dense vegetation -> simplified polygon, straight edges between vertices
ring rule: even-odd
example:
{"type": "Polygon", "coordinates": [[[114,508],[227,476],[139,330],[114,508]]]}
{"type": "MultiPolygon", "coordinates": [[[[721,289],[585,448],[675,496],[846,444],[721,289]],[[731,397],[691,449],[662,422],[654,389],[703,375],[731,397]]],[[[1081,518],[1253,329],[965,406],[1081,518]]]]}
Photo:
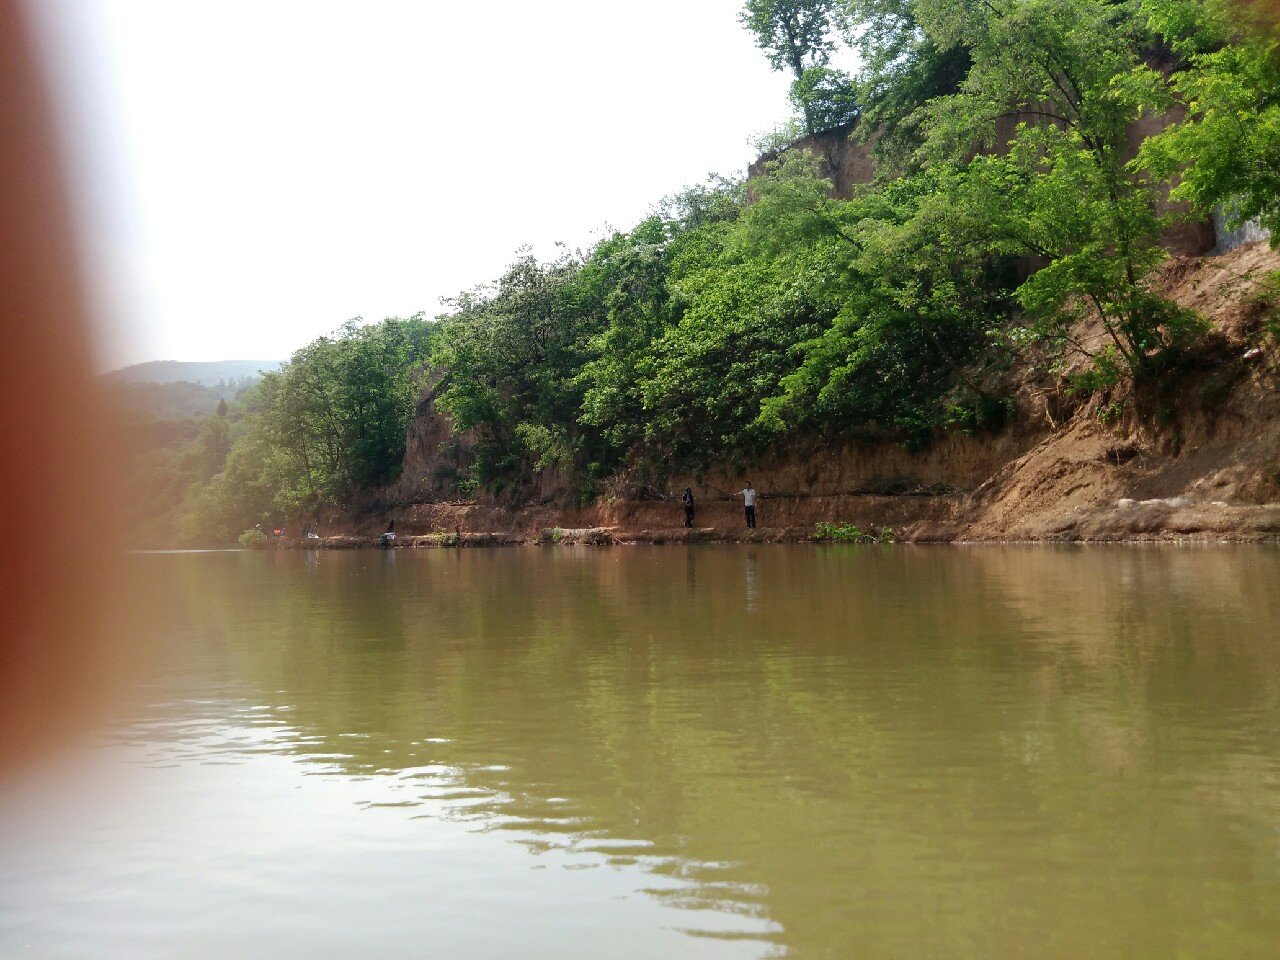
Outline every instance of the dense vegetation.
{"type": "Polygon", "coordinates": [[[105,385],[107,400],[113,407],[121,430],[119,452],[126,471],[127,520],[139,543],[168,546],[178,542],[187,493],[193,484],[207,479],[221,469],[229,449],[228,414],[259,378],[243,377],[210,385],[192,382],[134,382],[118,377],[109,377],[105,385]]]}
{"type": "Polygon", "coordinates": [[[389,482],[399,474],[405,451],[405,430],[417,399],[430,326],[421,316],[364,326],[357,319],[300,350],[279,370],[264,374],[258,382],[202,420],[154,421],[152,426],[168,425],[157,433],[128,429],[144,446],[132,460],[131,500],[135,535],[143,543],[228,543],[256,523],[279,524],[286,518],[311,517],[328,507],[349,503],[363,490],[389,482]]]}
{"type": "Polygon", "coordinates": [[[1001,371],[1073,356],[1070,389],[1086,394],[1165,378],[1204,331],[1205,321],[1155,294],[1144,281],[1161,259],[1162,199],[1171,187],[1197,217],[1223,206],[1231,217],[1280,224],[1280,47],[1249,6],[1208,0],[748,0],[741,19],[776,68],[792,73],[797,130],[852,129],[876,151],[878,180],[847,200],[835,199],[809,153],[786,150],[749,184],[720,178],[670,197],[636,226],[547,263],[523,254],[492,285],[460,295],[444,317],[351,326],[304,349],[234,406],[220,465],[212,439],[205,474],[185,492],[187,536],[228,539],[253,521],[316,512],[395,478],[404,450],[404,430],[425,377],[431,380],[436,408],[476,441],[458,493],[482,489],[515,495],[539,472],[553,470],[566,489],[587,498],[609,481],[638,491],[676,469],[749,456],[788,437],[879,437],[919,446],[945,430],[998,427],[1009,410],[1001,371]],[[1180,99],[1188,117],[1132,152],[1125,143],[1136,119],[1168,111],[1180,99]],[[841,45],[856,46],[863,67],[855,78],[829,68],[841,45]]]}
{"type": "Polygon", "coordinates": [[[875,141],[879,178],[850,200],[836,200],[804,151],[786,152],[749,186],[721,181],[677,196],[630,231],[618,232],[590,251],[543,265],[524,257],[490,289],[469,294],[439,326],[432,358],[446,380],[437,406],[478,437],[476,479],[483,484],[512,483],[526,470],[557,469],[589,496],[602,478],[626,473],[636,489],[671,469],[752,454],[786,436],[864,435],[924,444],[941,429],[998,426],[1009,406],[990,373],[1036,358],[1086,357],[1070,384],[1081,393],[1162,377],[1204,330],[1205,321],[1153,293],[1143,280],[1162,258],[1160,200],[1184,170],[1177,196],[1194,202],[1193,215],[1227,202],[1240,218],[1270,214],[1279,195],[1275,112],[1280,56],[1270,35],[1246,31],[1249,16],[1228,5],[1180,0],[749,0],[742,19],[776,67],[792,72],[802,125],[820,130],[832,99],[805,99],[838,42],[858,45],[863,75],[824,87],[861,118],[856,134],[875,141]],[[1180,95],[1192,108],[1188,121],[1149,141],[1138,158],[1125,149],[1128,132],[1141,116],[1166,112],[1180,95]],[[1229,159],[1240,144],[1253,144],[1246,170],[1229,159]],[[1081,340],[1079,324],[1092,317],[1099,336],[1081,340]]]}

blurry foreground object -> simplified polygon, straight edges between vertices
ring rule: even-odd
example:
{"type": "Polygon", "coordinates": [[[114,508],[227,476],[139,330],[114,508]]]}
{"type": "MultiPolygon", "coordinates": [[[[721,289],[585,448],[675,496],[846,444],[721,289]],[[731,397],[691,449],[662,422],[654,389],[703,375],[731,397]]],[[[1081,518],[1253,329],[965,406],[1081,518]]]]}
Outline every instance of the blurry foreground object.
{"type": "Polygon", "coordinates": [[[43,755],[96,718],[126,663],[106,605],[116,595],[110,573],[120,567],[106,452],[111,424],[106,422],[91,363],[89,316],[85,306],[55,128],[38,67],[30,23],[17,0],[0,0],[0,244],[0,317],[6,361],[0,384],[0,585],[0,776],[43,755]]]}

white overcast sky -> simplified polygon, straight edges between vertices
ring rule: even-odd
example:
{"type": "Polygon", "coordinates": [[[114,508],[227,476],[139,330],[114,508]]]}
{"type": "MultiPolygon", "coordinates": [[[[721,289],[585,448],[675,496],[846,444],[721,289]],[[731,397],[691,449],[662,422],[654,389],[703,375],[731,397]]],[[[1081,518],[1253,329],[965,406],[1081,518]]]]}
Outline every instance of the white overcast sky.
{"type": "Polygon", "coordinates": [[[749,138],[787,116],[787,80],[771,69],[735,19],[741,0],[659,0],[622,4],[585,0],[434,2],[427,0],[30,0],[39,15],[63,117],[81,211],[88,276],[105,329],[99,360],[103,368],[152,359],[277,359],[349,318],[439,313],[439,299],[495,277],[523,243],[548,254],[554,241],[588,245],[604,225],[631,226],[661,197],[712,172],[740,172],[750,159],[749,138]]]}

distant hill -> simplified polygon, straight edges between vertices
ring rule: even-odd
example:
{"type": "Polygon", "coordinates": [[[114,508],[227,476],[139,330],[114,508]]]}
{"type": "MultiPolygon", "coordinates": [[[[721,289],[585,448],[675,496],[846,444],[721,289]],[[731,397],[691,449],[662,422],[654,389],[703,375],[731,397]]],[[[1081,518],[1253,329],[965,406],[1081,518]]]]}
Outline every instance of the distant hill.
{"type": "Polygon", "coordinates": [[[160,420],[177,420],[193,417],[202,418],[215,412],[221,401],[236,401],[246,389],[258,382],[257,377],[245,377],[211,386],[190,382],[157,383],[149,382],[138,383],[115,381],[108,381],[107,390],[122,413],[141,421],[160,420]]]}
{"type": "Polygon", "coordinates": [[[260,373],[278,369],[283,361],[276,360],[228,360],[191,362],[175,361],[153,361],[128,366],[105,374],[104,378],[112,383],[196,383],[208,386],[216,386],[221,382],[230,382],[248,378],[256,378],[260,373]]]}

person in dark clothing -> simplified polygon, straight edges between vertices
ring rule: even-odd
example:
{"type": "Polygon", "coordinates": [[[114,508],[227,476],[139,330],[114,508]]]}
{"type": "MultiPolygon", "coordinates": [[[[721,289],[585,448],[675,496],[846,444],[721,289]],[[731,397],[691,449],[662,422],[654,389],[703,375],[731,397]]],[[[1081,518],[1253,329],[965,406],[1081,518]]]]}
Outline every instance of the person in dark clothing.
{"type": "Polygon", "coordinates": [[[744,499],[744,509],[746,525],[748,529],[756,529],[756,501],[757,493],[748,480],[740,494],[744,499]]]}
{"type": "Polygon", "coordinates": [[[694,516],[694,506],[695,500],[690,488],[686,487],[682,497],[684,508],[684,528],[692,528],[694,516]]]}

